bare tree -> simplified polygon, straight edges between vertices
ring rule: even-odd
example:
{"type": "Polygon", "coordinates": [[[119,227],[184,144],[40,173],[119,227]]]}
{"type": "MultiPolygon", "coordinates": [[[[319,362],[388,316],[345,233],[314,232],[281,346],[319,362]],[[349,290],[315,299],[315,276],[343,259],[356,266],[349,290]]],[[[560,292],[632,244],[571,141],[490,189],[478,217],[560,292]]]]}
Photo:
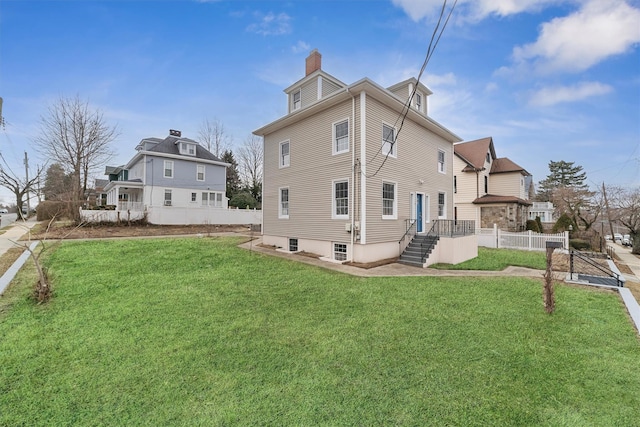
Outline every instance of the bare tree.
{"type": "Polygon", "coordinates": [[[110,145],[118,136],[117,128],[106,123],[100,110],[90,108],[89,104],[77,96],[73,98],[62,98],[48,107],[48,114],[40,119],[40,135],[34,140],[40,153],[51,161],[59,163],[72,178],[71,187],[73,196],[77,202],[83,200],[91,172],[104,165],[113,155],[110,145]]]}
{"type": "Polygon", "coordinates": [[[230,144],[229,137],[226,133],[224,126],[218,119],[208,120],[210,119],[206,119],[201,123],[198,133],[201,144],[217,157],[220,157],[223,152],[227,149],[230,144]]]}
{"type": "Polygon", "coordinates": [[[611,207],[614,212],[614,216],[617,221],[628,229],[632,242],[632,253],[640,256],[640,187],[630,188],[608,187],[606,191],[609,196],[609,200],[611,207]]]}
{"type": "Polygon", "coordinates": [[[245,186],[257,201],[261,202],[263,167],[263,143],[262,138],[251,134],[245,141],[242,147],[240,147],[238,156],[241,178],[245,186]]]}
{"type": "Polygon", "coordinates": [[[35,191],[41,176],[43,169],[39,167],[34,176],[28,180],[25,178],[20,178],[15,175],[8,169],[0,168],[0,186],[1,186],[9,190],[14,194],[18,213],[19,216],[22,216],[22,209],[25,202],[24,198],[27,193],[35,191]]]}

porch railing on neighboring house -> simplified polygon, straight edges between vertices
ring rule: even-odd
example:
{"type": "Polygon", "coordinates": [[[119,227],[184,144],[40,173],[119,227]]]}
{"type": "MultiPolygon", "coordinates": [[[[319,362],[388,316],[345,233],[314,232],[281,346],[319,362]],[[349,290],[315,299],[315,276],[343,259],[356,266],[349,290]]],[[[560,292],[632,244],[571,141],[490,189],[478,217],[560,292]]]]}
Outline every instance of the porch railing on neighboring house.
{"type": "Polygon", "coordinates": [[[135,202],[119,201],[117,207],[118,210],[123,211],[138,211],[140,212],[144,210],[144,204],[141,202],[135,202]]]}

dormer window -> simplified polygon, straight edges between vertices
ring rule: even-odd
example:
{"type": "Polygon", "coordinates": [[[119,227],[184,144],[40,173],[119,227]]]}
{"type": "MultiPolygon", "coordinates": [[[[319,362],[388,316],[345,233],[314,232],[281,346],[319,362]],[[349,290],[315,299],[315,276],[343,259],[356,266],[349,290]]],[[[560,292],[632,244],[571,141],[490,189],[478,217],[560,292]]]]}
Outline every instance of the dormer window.
{"type": "Polygon", "coordinates": [[[486,157],[486,161],[487,163],[491,163],[491,157],[490,153],[487,153],[486,157]]]}
{"type": "Polygon", "coordinates": [[[293,109],[296,110],[300,108],[301,106],[301,90],[297,90],[297,91],[293,93],[293,109]]]}
{"type": "Polygon", "coordinates": [[[181,155],[195,156],[196,154],[196,146],[194,143],[180,142],[179,147],[179,151],[181,155]]]}
{"type": "Polygon", "coordinates": [[[422,112],[422,97],[421,93],[416,92],[415,95],[415,107],[418,111],[422,112]]]}

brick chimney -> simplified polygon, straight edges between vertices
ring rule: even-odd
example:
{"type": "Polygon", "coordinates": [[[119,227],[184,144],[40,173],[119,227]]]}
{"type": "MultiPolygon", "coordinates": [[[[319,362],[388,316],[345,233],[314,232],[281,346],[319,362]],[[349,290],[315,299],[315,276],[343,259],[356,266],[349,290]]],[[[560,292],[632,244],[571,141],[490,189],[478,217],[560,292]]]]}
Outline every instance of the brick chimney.
{"type": "Polygon", "coordinates": [[[322,56],[315,48],[306,59],[306,77],[316,71],[321,69],[321,60],[322,56]]]}

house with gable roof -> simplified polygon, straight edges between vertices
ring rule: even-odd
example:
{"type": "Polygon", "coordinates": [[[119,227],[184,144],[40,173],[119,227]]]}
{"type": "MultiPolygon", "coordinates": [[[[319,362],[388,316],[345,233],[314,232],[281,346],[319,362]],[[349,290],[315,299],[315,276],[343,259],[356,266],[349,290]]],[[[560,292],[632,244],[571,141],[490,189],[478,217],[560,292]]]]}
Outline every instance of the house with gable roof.
{"type": "Polygon", "coordinates": [[[501,229],[507,231],[523,231],[526,227],[526,222],[529,217],[529,209],[532,203],[529,199],[529,186],[531,174],[522,167],[506,157],[498,158],[495,151],[494,143],[491,137],[471,141],[456,143],[454,149],[453,167],[454,171],[454,218],[460,220],[473,220],[480,228],[490,228],[495,224],[501,229]]]}
{"type": "Polygon", "coordinates": [[[260,211],[228,209],[228,200],[226,196],[226,169],[229,165],[214,155],[196,141],[182,136],[180,131],[172,130],[166,138],[145,138],[136,147],[136,153],[127,164],[120,166],[106,166],[105,173],[110,178],[101,192],[106,193],[106,205],[114,207],[116,216],[112,219],[107,210],[98,215],[85,210],[85,218],[89,221],[109,221],[125,219],[135,220],[146,217],[149,222],[155,224],[260,224],[262,220],[260,211]]]}
{"type": "Polygon", "coordinates": [[[461,139],[428,115],[428,98],[433,92],[415,79],[408,79],[385,89],[366,77],[352,84],[346,84],[322,70],[320,53],[314,49],[306,60],[306,75],[284,90],[287,98],[287,113],[282,117],[256,130],[254,134],[262,137],[264,146],[262,242],[292,252],[303,251],[317,254],[329,261],[367,263],[398,257],[402,260],[422,267],[437,262],[457,263],[477,256],[477,244],[472,222],[453,222],[453,144],[461,139]]]}

